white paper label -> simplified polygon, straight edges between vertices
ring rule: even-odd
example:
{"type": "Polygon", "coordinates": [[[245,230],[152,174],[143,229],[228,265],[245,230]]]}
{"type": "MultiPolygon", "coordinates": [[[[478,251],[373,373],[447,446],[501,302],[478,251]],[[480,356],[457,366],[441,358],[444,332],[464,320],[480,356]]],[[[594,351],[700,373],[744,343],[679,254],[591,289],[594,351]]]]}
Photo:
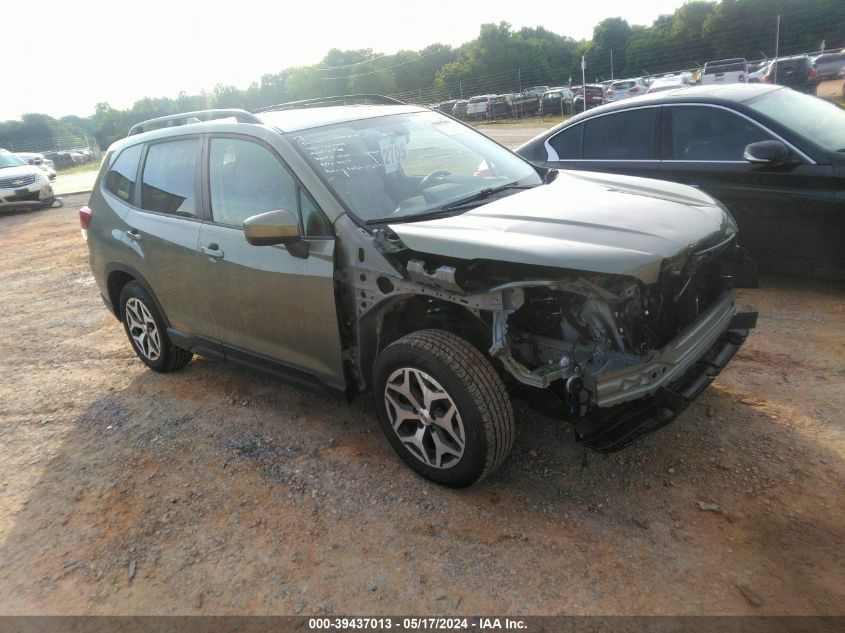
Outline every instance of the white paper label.
{"type": "Polygon", "coordinates": [[[405,136],[393,136],[391,137],[383,138],[379,141],[381,154],[382,163],[387,174],[394,172],[398,167],[407,157],[407,144],[405,136]]]}

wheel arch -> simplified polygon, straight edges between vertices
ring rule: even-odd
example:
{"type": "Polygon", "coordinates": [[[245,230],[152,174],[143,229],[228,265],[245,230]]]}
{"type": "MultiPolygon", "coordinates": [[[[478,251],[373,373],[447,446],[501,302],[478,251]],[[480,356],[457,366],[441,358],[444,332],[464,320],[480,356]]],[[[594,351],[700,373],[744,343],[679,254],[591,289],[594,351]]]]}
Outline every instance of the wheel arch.
{"type": "Polygon", "coordinates": [[[120,296],[123,289],[128,283],[134,281],[140,284],[152,299],[166,326],[170,328],[170,323],[153,289],[141,273],[132,267],[121,263],[113,263],[106,267],[106,281],[108,296],[113,313],[118,320],[122,320],[122,310],[120,304],[120,296]]]}
{"type": "Polygon", "coordinates": [[[460,336],[487,357],[490,345],[491,327],[479,316],[468,308],[449,301],[415,294],[407,294],[393,297],[361,316],[357,330],[357,347],[358,351],[357,368],[359,375],[358,386],[361,391],[371,390],[373,369],[376,359],[381,351],[393,342],[413,332],[429,329],[443,330],[460,336]]]}

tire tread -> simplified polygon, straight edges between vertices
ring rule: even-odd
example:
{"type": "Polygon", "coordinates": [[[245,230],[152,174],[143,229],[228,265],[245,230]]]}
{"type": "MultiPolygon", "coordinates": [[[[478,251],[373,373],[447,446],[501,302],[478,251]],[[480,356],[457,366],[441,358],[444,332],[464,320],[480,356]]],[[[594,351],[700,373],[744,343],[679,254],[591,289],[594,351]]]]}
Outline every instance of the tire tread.
{"type": "Polygon", "coordinates": [[[444,330],[429,329],[415,332],[405,336],[388,346],[409,346],[426,351],[446,363],[452,372],[467,385],[470,395],[482,417],[488,442],[484,468],[474,483],[482,480],[499,467],[505,460],[513,446],[515,430],[514,416],[511,402],[505,387],[492,365],[481,352],[460,336],[444,330]]]}

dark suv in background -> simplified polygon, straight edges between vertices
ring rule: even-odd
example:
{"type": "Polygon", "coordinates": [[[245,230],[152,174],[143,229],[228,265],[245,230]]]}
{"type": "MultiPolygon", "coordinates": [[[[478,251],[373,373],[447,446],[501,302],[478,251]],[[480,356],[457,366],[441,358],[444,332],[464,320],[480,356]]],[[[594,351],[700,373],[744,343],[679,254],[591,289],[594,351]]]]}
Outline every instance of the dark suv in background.
{"type": "Polygon", "coordinates": [[[818,83],[817,72],[807,54],[792,57],[780,58],[771,62],[762,79],[763,83],[782,85],[807,94],[813,94],[818,83]]]}
{"type": "Polygon", "coordinates": [[[815,57],[812,61],[812,65],[816,72],[815,78],[818,82],[842,77],[845,70],[845,50],[839,52],[825,53],[815,57]]]}
{"type": "Polygon", "coordinates": [[[542,96],[545,92],[549,90],[549,86],[534,86],[514,95],[512,101],[512,106],[516,117],[537,115],[539,113],[542,96]]]}

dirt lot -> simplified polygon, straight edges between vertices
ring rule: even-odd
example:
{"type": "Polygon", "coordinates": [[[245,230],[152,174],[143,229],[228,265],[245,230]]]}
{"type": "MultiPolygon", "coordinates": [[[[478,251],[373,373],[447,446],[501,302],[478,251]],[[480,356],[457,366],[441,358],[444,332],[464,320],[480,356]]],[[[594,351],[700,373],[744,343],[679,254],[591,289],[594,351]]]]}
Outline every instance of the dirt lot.
{"type": "Polygon", "coordinates": [[[75,211],[86,199],[75,195],[60,209],[0,217],[0,587],[0,613],[280,613],[749,614],[845,614],[845,289],[769,278],[760,290],[742,291],[740,304],[755,304],[761,313],[759,327],[728,369],[678,421],[624,452],[606,458],[578,448],[568,428],[517,403],[518,433],[512,457],[496,475],[472,489],[454,492],[425,482],[400,463],[377,427],[371,401],[364,398],[349,405],[199,358],[177,375],[152,374],[135,358],[121,327],[102,306],[90,273],[75,211]]]}
{"type": "Polygon", "coordinates": [[[474,125],[479,131],[493,138],[502,144],[512,149],[516,149],[518,146],[537,135],[547,130],[559,121],[559,119],[549,120],[544,121],[538,118],[537,119],[527,120],[516,123],[485,123],[474,125]]]}

